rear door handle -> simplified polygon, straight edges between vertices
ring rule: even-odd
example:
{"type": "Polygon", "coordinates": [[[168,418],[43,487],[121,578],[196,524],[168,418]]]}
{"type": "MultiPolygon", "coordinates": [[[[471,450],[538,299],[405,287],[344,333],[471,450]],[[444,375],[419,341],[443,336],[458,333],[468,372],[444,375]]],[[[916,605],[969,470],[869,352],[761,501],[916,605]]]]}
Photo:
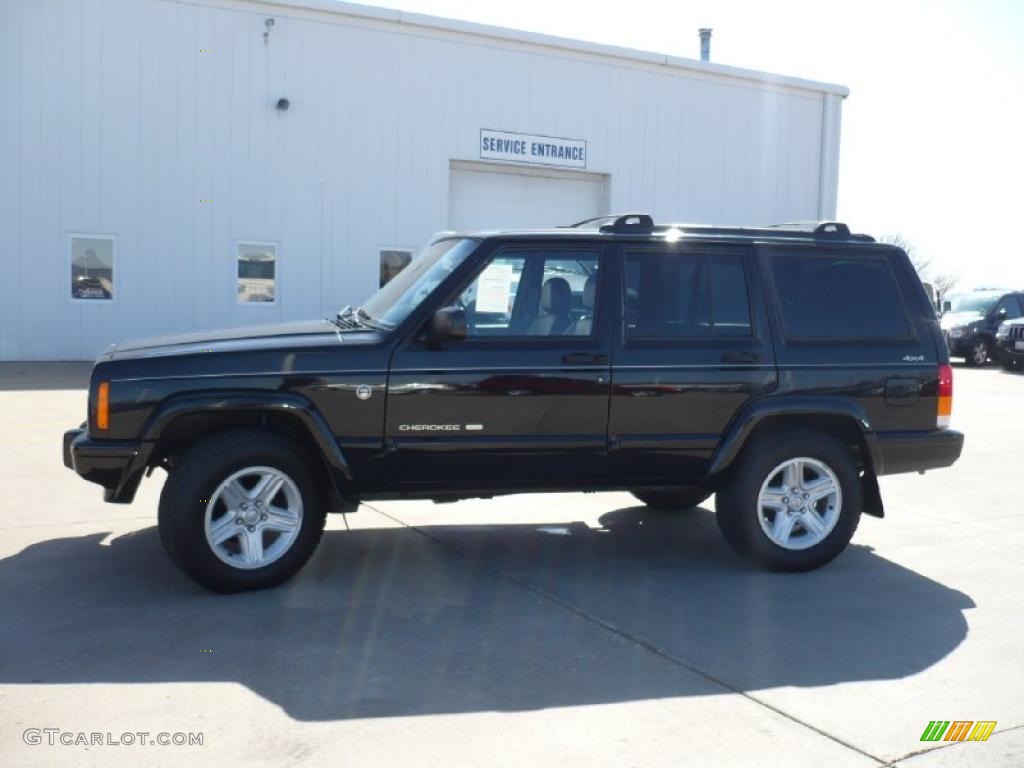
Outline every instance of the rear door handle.
{"type": "Polygon", "coordinates": [[[753,352],[741,351],[739,352],[729,352],[722,354],[721,359],[722,363],[739,364],[759,364],[763,362],[764,358],[761,353],[753,352]]]}
{"type": "Polygon", "coordinates": [[[596,365],[607,364],[608,360],[608,356],[603,354],[583,353],[570,353],[563,356],[562,360],[564,364],[573,365],[596,365]]]}

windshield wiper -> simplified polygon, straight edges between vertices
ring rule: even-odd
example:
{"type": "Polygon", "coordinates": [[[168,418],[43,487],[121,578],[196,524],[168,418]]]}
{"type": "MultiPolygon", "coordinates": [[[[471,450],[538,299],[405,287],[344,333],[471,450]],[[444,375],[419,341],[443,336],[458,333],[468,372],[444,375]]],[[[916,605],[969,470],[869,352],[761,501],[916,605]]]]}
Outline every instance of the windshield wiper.
{"type": "Polygon", "coordinates": [[[381,330],[382,328],[373,317],[360,306],[355,311],[355,315],[357,322],[366,327],[377,330],[381,330]]]}
{"type": "Polygon", "coordinates": [[[342,330],[349,330],[358,328],[360,324],[357,318],[354,316],[355,312],[352,307],[347,305],[336,314],[335,318],[330,321],[342,330]]]}

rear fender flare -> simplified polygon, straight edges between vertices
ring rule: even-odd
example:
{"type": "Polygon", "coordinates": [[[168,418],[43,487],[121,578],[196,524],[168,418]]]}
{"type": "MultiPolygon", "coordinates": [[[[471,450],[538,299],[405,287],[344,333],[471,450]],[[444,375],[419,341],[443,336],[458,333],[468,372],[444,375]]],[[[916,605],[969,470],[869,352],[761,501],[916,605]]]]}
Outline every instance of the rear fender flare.
{"type": "Polygon", "coordinates": [[[838,417],[849,420],[857,425],[861,440],[866,450],[866,458],[870,463],[869,470],[871,475],[882,474],[884,469],[880,450],[868,416],[858,404],[846,398],[800,397],[782,397],[757,401],[747,406],[734,418],[720,441],[712,459],[709,474],[718,475],[728,470],[758,425],[767,418],[781,416],[825,416],[838,417]]]}

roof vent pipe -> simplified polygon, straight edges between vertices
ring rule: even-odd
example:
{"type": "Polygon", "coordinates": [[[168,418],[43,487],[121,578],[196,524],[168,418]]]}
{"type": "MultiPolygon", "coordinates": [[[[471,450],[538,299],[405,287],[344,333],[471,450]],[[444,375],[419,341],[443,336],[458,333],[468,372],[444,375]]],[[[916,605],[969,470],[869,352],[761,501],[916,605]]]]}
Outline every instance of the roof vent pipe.
{"type": "Polygon", "coordinates": [[[712,32],[712,28],[699,28],[700,44],[700,57],[701,61],[708,62],[710,61],[710,45],[712,32]]]}

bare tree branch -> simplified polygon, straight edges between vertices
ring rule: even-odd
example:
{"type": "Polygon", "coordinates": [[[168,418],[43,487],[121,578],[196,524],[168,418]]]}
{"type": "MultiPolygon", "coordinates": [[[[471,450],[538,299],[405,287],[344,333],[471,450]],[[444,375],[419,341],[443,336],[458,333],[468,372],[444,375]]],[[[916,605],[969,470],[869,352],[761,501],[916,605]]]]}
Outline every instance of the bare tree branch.
{"type": "Polygon", "coordinates": [[[943,300],[956,286],[959,282],[960,278],[958,274],[954,273],[937,273],[932,277],[930,281],[936,293],[936,300],[940,307],[943,300]]]}
{"type": "Polygon", "coordinates": [[[880,236],[881,242],[896,246],[904,250],[907,254],[915,270],[922,281],[928,281],[928,277],[932,261],[928,258],[920,254],[912,243],[900,233],[893,233],[880,236]]]}

